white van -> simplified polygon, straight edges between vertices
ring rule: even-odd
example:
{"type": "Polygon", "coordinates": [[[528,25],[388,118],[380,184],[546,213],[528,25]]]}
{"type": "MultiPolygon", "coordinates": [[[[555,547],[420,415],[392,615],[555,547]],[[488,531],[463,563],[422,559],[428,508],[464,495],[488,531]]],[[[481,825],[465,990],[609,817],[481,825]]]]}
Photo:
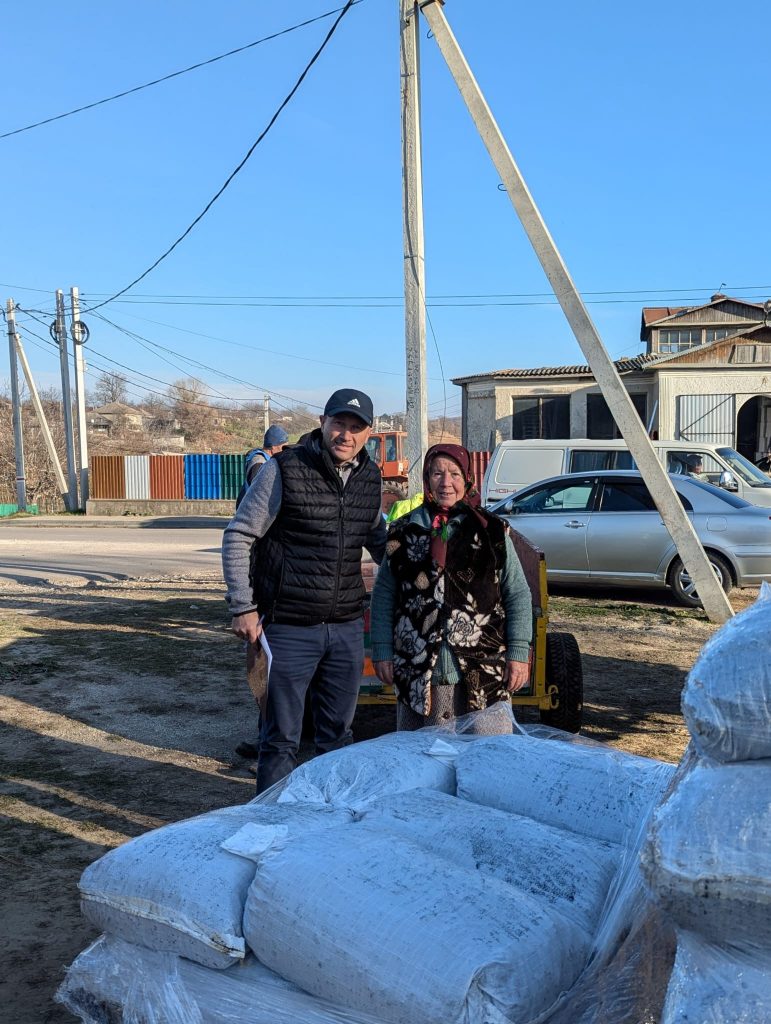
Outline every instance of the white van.
{"type": "MultiPolygon", "coordinates": [[[[636,464],[623,440],[558,439],[542,440],[503,441],[494,451],[484,476],[481,495],[482,505],[489,505],[529,484],[545,478],[566,473],[611,469],[637,469],[636,464]]],[[[652,442],[655,452],[670,473],[689,473],[734,493],[756,506],[771,507],[771,479],[743,456],[730,447],[681,441],[657,441],[652,442]]]]}

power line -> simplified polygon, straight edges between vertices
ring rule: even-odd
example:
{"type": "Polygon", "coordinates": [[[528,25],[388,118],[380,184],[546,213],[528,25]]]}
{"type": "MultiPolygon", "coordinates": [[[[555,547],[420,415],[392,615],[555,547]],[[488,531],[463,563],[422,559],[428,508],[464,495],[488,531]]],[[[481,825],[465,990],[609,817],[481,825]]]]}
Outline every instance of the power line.
{"type": "MultiPolygon", "coordinates": [[[[0,134],[0,140],[29,131],[33,129],[108,103],[170,80],[190,72],[212,64],[288,34],[338,13],[343,8],[337,8],[264,37],[206,60],[168,74],[156,79],[57,115],[52,116],[17,129],[0,134]]],[[[362,0],[353,0],[352,5],[362,2],[362,0]]]]}
{"type": "Polygon", "coordinates": [[[295,84],[279,106],[266,127],[251,146],[241,161],[208,203],[185,230],[155,262],[125,287],[113,295],[92,307],[81,312],[82,315],[108,304],[127,292],[155,269],[182,241],[202,219],[231,183],[247,162],[257,147],[266,136],[282,112],[292,99],[302,83],[330,41],[341,21],[357,0],[349,0],[341,10],[320,46],[316,51],[300,75],[295,84]]]}

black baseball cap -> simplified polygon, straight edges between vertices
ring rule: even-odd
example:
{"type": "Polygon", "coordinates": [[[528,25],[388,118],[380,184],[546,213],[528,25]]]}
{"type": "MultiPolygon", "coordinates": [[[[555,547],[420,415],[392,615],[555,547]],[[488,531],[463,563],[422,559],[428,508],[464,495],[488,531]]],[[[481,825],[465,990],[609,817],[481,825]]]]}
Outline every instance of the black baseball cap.
{"type": "Polygon", "coordinates": [[[347,388],[337,390],[331,395],[324,408],[324,416],[331,416],[343,413],[353,414],[371,427],[373,423],[373,406],[371,398],[363,392],[347,388]]]}

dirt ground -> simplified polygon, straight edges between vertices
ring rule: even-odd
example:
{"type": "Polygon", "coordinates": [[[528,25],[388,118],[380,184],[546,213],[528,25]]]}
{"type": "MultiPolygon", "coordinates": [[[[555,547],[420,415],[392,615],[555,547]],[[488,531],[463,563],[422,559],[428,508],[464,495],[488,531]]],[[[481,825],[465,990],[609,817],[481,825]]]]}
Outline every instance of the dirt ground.
{"type": "MultiPolygon", "coordinates": [[[[85,866],[111,848],[149,828],[251,798],[255,781],[247,763],[232,754],[238,740],[249,739],[255,717],[244,677],[241,644],[228,632],[220,580],[212,576],[99,584],[72,580],[72,586],[0,584],[0,876],[4,881],[0,954],[0,1020],[9,1024],[60,1024],[75,1019],[51,1000],[66,966],[96,935],[79,914],[76,883],[85,866]]],[[[575,634],[582,652],[585,681],[585,734],[631,752],[677,762],[687,741],[679,709],[680,692],[688,669],[714,629],[701,612],[679,608],[658,594],[622,592],[573,593],[563,590],[551,596],[551,627],[575,634]]],[[[361,708],[355,724],[357,740],[392,730],[395,712],[390,708],[361,708]]],[[[746,606],[756,594],[745,590],[733,602],[737,609],[746,606]]]]}

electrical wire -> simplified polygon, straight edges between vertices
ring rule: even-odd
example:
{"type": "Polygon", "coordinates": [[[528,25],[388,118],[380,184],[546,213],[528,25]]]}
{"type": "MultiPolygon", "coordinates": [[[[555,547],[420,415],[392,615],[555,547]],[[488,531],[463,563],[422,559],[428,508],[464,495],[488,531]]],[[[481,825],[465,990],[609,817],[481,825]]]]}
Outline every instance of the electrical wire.
{"type": "MultiPolygon", "coordinates": [[[[0,140],[14,136],[100,106],[170,80],[190,72],[212,64],[293,32],[340,12],[344,8],[337,8],[317,16],[256,40],[237,48],[129,89],[54,116],[49,117],[28,125],[0,134],[0,140]]],[[[362,0],[352,0],[351,6],[362,2],[362,0]]]]}
{"type": "Polygon", "coordinates": [[[277,109],[264,129],[220,188],[185,230],[159,258],[129,284],[115,294],[91,307],[82,311],[82,315],[108,304],[127,292],[152,272],[162,261],[166,259],[202,219],[231,183],[248,161],[255,150],[271,129],[285,108],[289,104],[313,66],[319,58],[335,33],[340,23],[357,0],[347,0],[325,37],[323,41],[303,70],[295,84],[277,109]]]}

